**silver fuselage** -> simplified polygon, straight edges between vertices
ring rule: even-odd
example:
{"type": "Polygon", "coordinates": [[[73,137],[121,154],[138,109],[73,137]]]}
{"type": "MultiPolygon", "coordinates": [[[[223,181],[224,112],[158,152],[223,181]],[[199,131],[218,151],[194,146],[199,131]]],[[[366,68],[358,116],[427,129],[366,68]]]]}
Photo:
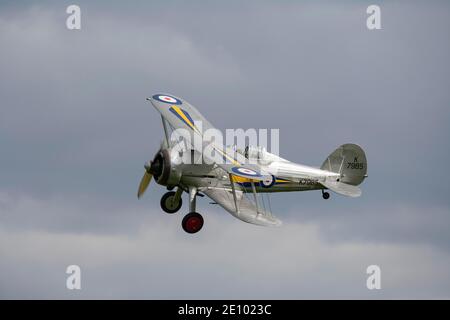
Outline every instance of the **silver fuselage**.
{"type": "MultiPolygon", "coordinates": [[[[180,182],[185,185],[194,185],[200,189],[207,188],[231,187],[228,175],[223,170],[218,167],[199,165],[183,165],[182,170],[183,174],[180,182]]],[[[283,192],[317,190],[325,188],[319,182],[319,178],[310,177],[296,179],[299,181],[289,181],[275,176],[275,182],[273,185],[266,187],[259,182],[241,181],[246,179],[239,179],[234,182],[247,191],[252,192],[252,184],[253,182],[258,193],[283,192]]],[[[311,172],[316,172],[317,168],[302,166],[302,172],[306,173],[310,176],[312,176],[311,172]],[[311,170],[303,170],[308,168],[311,170]]]]}

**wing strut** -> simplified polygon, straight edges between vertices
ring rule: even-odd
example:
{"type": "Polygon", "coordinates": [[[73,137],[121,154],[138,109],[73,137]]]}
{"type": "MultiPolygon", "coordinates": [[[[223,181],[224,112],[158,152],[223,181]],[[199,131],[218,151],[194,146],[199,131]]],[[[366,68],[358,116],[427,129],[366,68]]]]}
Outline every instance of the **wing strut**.
{"type": "Polygon", "coordinates": [[[259,210],[258,201],[257,197],[256,192],[255,182],[251,182],[252,189],[254,197],[256,207],[256,211],[258,215],[259,214],[259,210]]]}
{"type": "Polygon", "coordinates": [[[237,199],[235,187],[234,182],[232,176],[231,172],[230,174],[229,172],[229,177],[232,190],[234,202],[235,203],[236,213],[239,214],[239,208],[237,203],[237,199]]]}
{"type": "Polygon", "coordinates": [[[169,148],[169,133],[167,125],[165,118],[161,115],[162,122],[165,135],[166,143],[169,148]]]}

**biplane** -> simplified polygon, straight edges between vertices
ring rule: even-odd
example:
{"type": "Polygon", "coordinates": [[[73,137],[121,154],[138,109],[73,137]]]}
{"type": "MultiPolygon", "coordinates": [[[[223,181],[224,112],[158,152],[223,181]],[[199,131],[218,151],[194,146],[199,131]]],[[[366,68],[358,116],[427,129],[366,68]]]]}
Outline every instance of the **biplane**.
{"type": "Polygon", "coordinates": [[[327,190],[349,197],[357,197],[361,195],[360,185],[367,176],[367,160],[363,149],[355,144],[343,144],[327,157],[320,168],[312,167],[291,162],[267,151],[264,147],[247,145],[242,149],[231,146],[223,146],[203,140],[206,130],[215,129],[196,108],[183,99],[167,94],[156,94],[147,99],[161,115],[164,138],[160,148],[152,160],[143,165],[145,170],[138,189],[138,198],[142,197],[153,177],[159,185],[167,187],[168,192],[163,195],[160,202],[162,210],[172,215],[182,207],[182,196],[185,191],[188,195],[189,209],[182,221],[182,229],[188,233],[196,233],[202,229],[204,222],[203,216],[196,211],[196,198],[206,196],[235,217],[247,223],[264,226],[279,226],[282,222],[272,214],[270,199],[263,196],[278,192],[306,191],[317,190],[321,191],[323,199],[330,199],[330,194],[327,190]],[[204,151],[206,142],[212,148],[212,152],[207,155],[204,151]],[[196,138],[200,138],[201,143],[192,143],[196,138]],[[179,141],[183,141],[183,146],[179,147],[179,141]],[[172,133],[180,131],[177,136],[172,133]],[[187,158],[191,161],[181,161],[187,158]]]}

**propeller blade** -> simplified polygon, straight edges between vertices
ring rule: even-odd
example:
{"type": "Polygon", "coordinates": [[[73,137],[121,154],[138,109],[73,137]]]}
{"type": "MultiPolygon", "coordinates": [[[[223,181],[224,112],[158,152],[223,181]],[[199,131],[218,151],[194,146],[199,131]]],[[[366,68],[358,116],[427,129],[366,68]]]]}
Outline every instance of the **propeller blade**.
{"type": "Polygon", "coordinates": [[[138,191],[137,197],[140,198],[145,192],[152,178],[152,174],[151,174],[146,171],[145,172],[141,180],[138,191]]]}

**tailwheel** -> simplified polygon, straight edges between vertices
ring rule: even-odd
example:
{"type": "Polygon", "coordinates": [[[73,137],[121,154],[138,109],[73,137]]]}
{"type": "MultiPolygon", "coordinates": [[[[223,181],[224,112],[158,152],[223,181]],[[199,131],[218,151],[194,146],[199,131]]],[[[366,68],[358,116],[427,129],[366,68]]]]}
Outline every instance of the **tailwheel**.
{"type": "Polygon", "coordinates": [[[324,192],[322,189],[322,196],[324,200],[325,198],[325,200],[330,198],[330,194],[328,192],[324,192]]]}
{"type": "Polygon", "coordinates": [[[185,232],[193,234],[201,230],[203,226],[204,222],[203,218],[200,214],[195,212],[190,212],[192,213],[189,213],[183,218],[182,223],[182,227],[185,232]]]}
{"type": "Polygon", "coordinates": [[[161,208],[167,213],[172,214],[176,212],[181,208],[182,204],[182,200],[180,196],[177,197],[176,192],[171,191],[164,194],[161,199],[160,204],[161,204],[161,208]]]}

